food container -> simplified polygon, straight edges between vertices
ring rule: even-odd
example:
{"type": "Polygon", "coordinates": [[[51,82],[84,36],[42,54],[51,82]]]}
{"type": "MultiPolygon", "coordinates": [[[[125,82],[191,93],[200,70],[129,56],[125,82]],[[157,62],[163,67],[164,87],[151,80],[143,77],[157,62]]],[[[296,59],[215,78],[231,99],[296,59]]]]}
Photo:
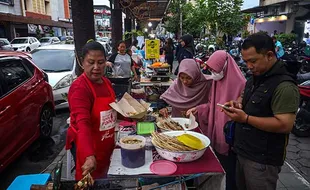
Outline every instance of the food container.
{"type": "Polygon", "coordinates": [[[139,119],[143,118],[147,113],[147,111],[150,106],[150,104],[142,100],[139,102],[131,96],[126,92],[121,99],[116,103],[117,102],[112,102],[110,105],[112,108],[125,117],[139,119]]]}
{"type": "Polygon", "coordinates": [[[146,140],[143,136],[135,135],[131,135],[133,136],[128,136],[121,138],[119,144],[121,148],[122,165],[128,168],[135,168],[143,166],[145,163],[145,148],[146,140]]]}
{"type": "Polygon", "coordinates": [[[205,146],[206,147],[200,150],[186,151],[169,151],[159,147],[153,144],[156,149],[156,150],[161,157],[167,160],[169,160],[175,162],[189,162],[194,161],[202,157],[205,151],[208,147],[210,145],[210,141],[209,138],[202,134],[196,132],[190,131],[168,131],[162,133],[165,134],[169,136],[179,136],[183,134],[189,134],[194,136],[200,139],[205,146]]]}

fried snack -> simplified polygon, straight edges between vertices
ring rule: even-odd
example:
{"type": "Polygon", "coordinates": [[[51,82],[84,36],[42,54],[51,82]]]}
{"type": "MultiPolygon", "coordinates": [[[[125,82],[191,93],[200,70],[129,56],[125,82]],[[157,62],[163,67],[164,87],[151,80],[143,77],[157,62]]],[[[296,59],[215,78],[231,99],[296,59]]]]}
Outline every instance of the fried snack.
{"type": "Polygon", "coordinates": [[[160,120],[158,126],[160,128],[164,130],[184,130],[183,128],[179,123],[174,121],[170,119],[166,119],[164,120],[160,120]]]}
{"type": "Polygon", "coordinates": [[[93,187],[94,181],[91,175],[90,174],[89,172],[88,174],[84,176],[81,180],[74,185],[74,190],[85,190],[89,189],[92,185],[93,187]]]}
{"type": "Polygon", "coordinates": [[[138,113],[134,112],[126,112],[126,113],[129,117],[132,116],[136,115],[138,113]]]}
{"type": "Polygon", "coordinates": [[[152,142],[154,145],[166,150],[171,151],[188,151],[197,150],[187,146],[181,142],[177,140],[177,138],[176,137],[172,137],[161,133],[156,132],[152,132],[152,142]]]}

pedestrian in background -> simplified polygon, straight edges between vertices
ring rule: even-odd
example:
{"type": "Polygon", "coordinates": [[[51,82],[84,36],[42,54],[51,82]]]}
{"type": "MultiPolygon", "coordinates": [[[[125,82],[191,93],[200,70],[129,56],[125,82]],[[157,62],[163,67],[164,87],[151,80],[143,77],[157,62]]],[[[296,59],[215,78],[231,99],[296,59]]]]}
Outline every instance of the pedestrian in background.
{"type": "Polygon", "coordinates": [[[284,49],[281,42],[277,40],[276,36],[274,36],[272,37],[273,41],[274,45],[275,43],[275,50],[277,58],[279,59],[284,56],[285,52],[284,53],[284,49]]]}
{"type": "Polygon", "coordinates": [[[173,69],[174,53],[174,49],[173,42],[171,38],[168,38],[165,43],[165,44],[164,48],[163,53],[165,56],[165,61],[170,65],[170,69],[171,73],[173,69]]]}
{"type": "MultiPolygon", "coordinates": [[[[183,59],[192,59],[194,57],[195,53],[193,37],[192,35],[187,34],[183,36],[182,36],[180,40],[181,47],[179,48],[177,56],[178,63],[180,64],[183,59]]],[[[177,75],[178,75],[179,65],[176,69],[174,74],[177,75]]]]}

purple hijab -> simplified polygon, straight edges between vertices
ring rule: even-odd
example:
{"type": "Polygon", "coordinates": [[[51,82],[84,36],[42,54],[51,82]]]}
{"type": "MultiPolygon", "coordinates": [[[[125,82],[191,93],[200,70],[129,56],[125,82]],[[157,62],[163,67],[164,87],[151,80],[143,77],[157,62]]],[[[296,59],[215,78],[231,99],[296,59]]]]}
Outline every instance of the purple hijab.
{"type": "Polygon", "coordinates": [[[181,112],[202,104],[209,103],[209,97],[212,81],[205,75],[201,71],[198,64],[192,59],[185,59],[180,63],[179,70],[179,74],[184,73],[190,76],[193,80],[193,84],[189,87],[185,86],[178,77],[170,87],[161,95],[161,99],[162,99],[170,105],[172,106],[172,117],[178,117],[182,116],[181,112]]]}

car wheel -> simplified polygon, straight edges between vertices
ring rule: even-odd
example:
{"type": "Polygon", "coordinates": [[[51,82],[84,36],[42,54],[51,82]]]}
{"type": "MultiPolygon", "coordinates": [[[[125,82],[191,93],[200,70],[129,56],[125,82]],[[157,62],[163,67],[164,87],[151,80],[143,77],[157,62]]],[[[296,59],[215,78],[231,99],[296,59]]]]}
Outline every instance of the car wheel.
{"type": "Polygon", "coordinates": [[[41,112],[40,119],[40,131],[41,137],[48,137],[50,136],[52,132],[53,122],[53,116],[52,109],[50,107],[46,106],[44,106],[41,112]]]}
{"type": "Polygon", "coordinates": [[[31,50],[28,46],[26,49],[26,52],[30,52],[31,50]]]}

